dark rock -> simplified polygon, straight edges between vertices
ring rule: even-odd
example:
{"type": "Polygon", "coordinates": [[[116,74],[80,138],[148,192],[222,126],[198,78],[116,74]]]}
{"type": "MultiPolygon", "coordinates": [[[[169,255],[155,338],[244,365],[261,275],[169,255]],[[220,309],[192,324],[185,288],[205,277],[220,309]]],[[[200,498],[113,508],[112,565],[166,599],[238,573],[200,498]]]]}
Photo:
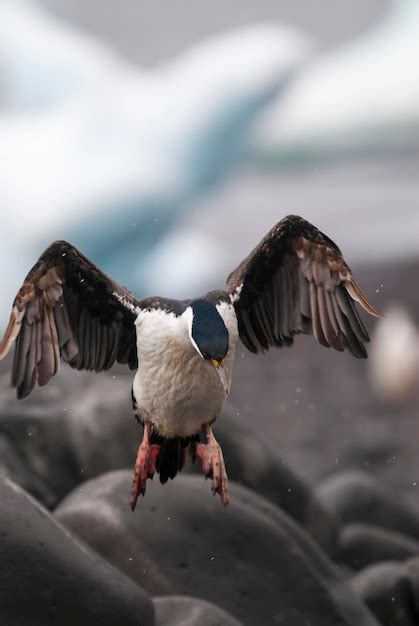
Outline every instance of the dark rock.
{"type": "Polygon", "coordinates": [[[419,622],[419,557],[402,562],[385,562],[368,567],[353,577],[351,581],[352,588],[369,607],[383,626],[417,626],[419,622]]]}
{"type": "MultiPolygon", "coordinates": [[[[222,447],[229,479],[256,491],[284,510],[295,520],[331,555],[335,555],[337,543],[337,523],[335,518],[323,505],[308,486],[289,466],[281,457],[276,449],[261,435],[241,422],[232,409],[228,408],[214,425],[214,431],[218,440],[222,447]]],[[[196,463],[197,471],[201,471],[200,464],[196,463]]]]}
{"type": "Polygon", "coordinates": [[[319,484],[315,491],[316,494],[325,507],[334,514],[341,523],[346,524],[352,522],[364,522],[368,524],[377,525],[419,539],[419,510],[398,493],[363,472],[357,471],[349,471],[333,475],[319,484]]]}
{"type": "Polygon", "coordinates": [[[354,569],[358,570],[377,562],[384,561],[389,561],[404,560],[419,554],[419,542],[399,533],[368,524],[364,524],[353,523],[347,525],[341,530],[340,541],[339,559],[346,565],[354,569]]]}
{"type": "Polygon", "coordinates": [[[416,618],[416,624],[419,624],[419,558],[415,558],[405,562],[403,566],[405,573],[405,575],[408,581],[412,600],[412,604],[416,618]]]}
{"type": "Polygon", "coordinates": [[[109,473],[83,485],[82,490],[69,495],[55,512],[56,518],[145,588],[152,595],[193,595],[215,603],[245,624],[261,626],[281,621],[290,626],[300,626],[308,622],[313,626],[353,624],[365,626],[377,623],[349,590],[330,561],[302,529],[279,509],[257,494],[235,484],[230,484],[231,503],[228,510],[223,509],[218,498],[211,497],[208,484],[202,477],[181,475],[168,485],[150,484],[145,499],[140,501],[134,515],[129,508],[128,499],[132,475],[130,471],[109,473]]]}
{"type": "Polygon", "coordinates": [[[60,412],[51,401],[57,388],[53,385],[51,389],[46,389],[45,400],[43,406],[32,400],[19,403],[11,398],[12,390],[6,389],[8,376],[2,377],[0,399],[1,404],[0,413],[0,473],[9,477],[47,506],[51,506],[80,480],[76,461],[70,454],[68,431],[65,413],[60,412]]]}
{"type": "MultiPolygon", "coordinates": [[[[419,622],[419,612],[415,606],[408,570],[405,564],[397,562],[385,562],[370,566],[353,577],[351,584],[353,589],[368,606],[383,626],[416,626],[419,622]]],[[[419,581],[416,577],[416,586],[419,581]]]]}
{"type": "MultiPolygon", "coordinates": [[[[59,374],[44,388],[35,390],[29,399],[16,401],[12,390],[8,389],[8,376],[1,380],[0,430],[0,469],[51,509],[70,490],[83,481],[110,470],[133,467],[142,431],[133,417],[130,392],[133,376],[73,372],[65,365],[59,374]]],[[[257,491],[282,508],[301,524],[326,551],[333,554],[337,544],[336,522],[301,479],[283,461],[273,446],[234,417],[231,409],[227,409],[215,425],[216,435],[222,445],[230,478],[257,491]]],[[[201,472],[200,464],[196,462],[195,471],[201,472]]]]}
{"type": "Polygon", "coordinates": [[[183,596],[167,596],[153,599],[156,611],[156,626],[240,626],[240,622],[215,605],[199,599],[183,596]]]}
{"type": "Polygon", "coordinates": [[[140,587],[131,580],[73,537],[27,494],[6,478],[0,476],[0,620],[6,626],[46,626],[52,624],[63,626],[122,626],[151,626],[154,622],[154,609],[151,601],[140,587]]]}
{"type": "Polygon", "coordinates": [[[17,401],[14,396],[14,390],[9,389],[9,374],[3,375],[0,386],[0,473],[8,476],[51,509],[69,491],[82,481],[108,470],[133,465],[136,455],[140,430],[132,415],[130,396],[131,381],[126,377],[107,375],[97,375],[85,372],[79,373],[63,365],[61,372],[46,387],[35,389],[28,399],[17,401]]]}

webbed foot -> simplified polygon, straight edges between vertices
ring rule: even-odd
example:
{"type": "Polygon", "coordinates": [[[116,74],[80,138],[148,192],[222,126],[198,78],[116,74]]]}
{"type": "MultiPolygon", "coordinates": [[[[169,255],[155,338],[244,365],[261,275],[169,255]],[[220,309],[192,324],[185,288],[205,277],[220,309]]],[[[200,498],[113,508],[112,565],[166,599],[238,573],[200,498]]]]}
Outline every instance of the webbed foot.
{"type": "Polygon", "coordinates": [[[215,438],[211,428],[207,423],[203,427],[203,431],[207,439],[207,444],[199,443],[196,447],[196,455],[201,461],[203,470],[205,475],[212,478],[212,483],[211,487],[213,494],[218,493],[222,503],[226,508],[229,504],[228,485],[228,479],[225,467],[222,450],[215,438]]]}
{"type": "Polygon", "coordinates": [[[133,511],[135,509],[138,497],[141,493],[144,496],[146,489],[146,482],[148,478],[152,479],[156,471],[156,460],[159,453],[159,446],[155,444],[150,444],[149,438],[150,440],[151,425],[148,421],[144,425],[144,432],[143,439],[139,448],[135,465],[135,471],[131,491],[130,505],[133,511]]]}

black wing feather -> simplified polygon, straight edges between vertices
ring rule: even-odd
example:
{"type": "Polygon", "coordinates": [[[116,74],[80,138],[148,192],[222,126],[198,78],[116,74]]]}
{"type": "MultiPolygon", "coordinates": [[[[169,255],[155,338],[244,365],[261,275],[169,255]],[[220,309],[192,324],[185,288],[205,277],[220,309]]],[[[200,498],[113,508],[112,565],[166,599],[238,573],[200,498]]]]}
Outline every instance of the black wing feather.
{"type": "Polygon", "coordinates": [[[358,286],[338,247],[333,241],[304,219],[297,216],[288,216],[279,222],[241,264],[230,274],[227,283],[236,311],[240,338],[250,351],[268,350],[271,346],[291,345],[297,333],[313,334],[322,345],[341,351],[346,348],[359,358],[366,358],[364,343],[369,341],[368,334],[355,308],[356,301],[369,313],[377,317],[381,315],[369,302],[358,286]]]}
{"type": "Polygon", "coordinates": [[[12,385],[16,387],[19,398],[27,396],[36,384],[45,385],[58,370],[60,358],[68,362],[74,368],[100,371],[110,368],[115,361],[128,364],[132,370],[138,367],[134,322],[140,306],[130,292],[108,277],[93,263],[72,245],[64,241],[57,241],[47,248],[27,276],[14,301],[10,321],[0,347],[0,359],[6,355],[16,339],[12,378],[12,385]]]}

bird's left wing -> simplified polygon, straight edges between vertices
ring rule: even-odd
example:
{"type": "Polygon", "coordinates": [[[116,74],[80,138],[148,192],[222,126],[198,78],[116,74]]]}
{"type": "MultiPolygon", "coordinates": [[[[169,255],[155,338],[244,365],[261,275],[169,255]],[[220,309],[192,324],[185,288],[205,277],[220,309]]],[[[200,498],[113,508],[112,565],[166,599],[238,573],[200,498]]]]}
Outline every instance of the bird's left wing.
{"type": "Polygon", "coordinates": [[[367,356],[364,344],[370,340],[353,302],[358,302],[369,314],[379,317],[380,313],[371,305],[357,284],[350,269],[336,244],[303,218],[291,215],[279,221],[250,254],[229,276],[227,283],[237,314],[240,338],[250,351],[268,350],[270,346],[292,345],[294,335],[300,333],[313,334],[322,345],[341,351],[347,349],[360,359],[367,356]]]}
{"type": "Polygon", "coordinates": [[[14,300],[10,320],[3,339],[0,343],[0,359],[5,357],[16,339],[16,345],[12,373],[12,385],[17,388],[18,397],[23,398],[31,392],[36,383],[44,386],[57,371],[61,358],[75,368],[100,371],[107,369],[116,361],[128,364],[131,369],[138,367],[135,332],[135,321],[139,305],[130,292],[111,279],[71,244],[64,241],[57,241],[48,247],[28,274],[14,300]]]}

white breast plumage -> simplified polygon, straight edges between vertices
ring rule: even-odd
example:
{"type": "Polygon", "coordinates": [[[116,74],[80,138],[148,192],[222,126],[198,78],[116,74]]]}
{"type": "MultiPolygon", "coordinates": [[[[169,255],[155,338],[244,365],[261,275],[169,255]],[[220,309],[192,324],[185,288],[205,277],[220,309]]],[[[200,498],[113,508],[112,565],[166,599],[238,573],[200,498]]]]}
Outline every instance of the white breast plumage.
{"type": "MultiPolygon", "coordinates": [[[[213,366],[202,359],[191,343],[188,331],[190,313],[188,309],[180,316],[156,308],[155,310],[141,310],[136,321],[139,368],[135,377],[133,389],[140,416],[152,422],[162,436],[169,437],[181,436],[186,437],[197,433],[202,425],[216,418],[219,414],[226,396],[218,375],[213,366]]],[[[216,306],[230,333],[229,351],[224,366],[230,384],[231,374],[237,340],[237,323],[232,305],[223,303],[216,306]]]]}

